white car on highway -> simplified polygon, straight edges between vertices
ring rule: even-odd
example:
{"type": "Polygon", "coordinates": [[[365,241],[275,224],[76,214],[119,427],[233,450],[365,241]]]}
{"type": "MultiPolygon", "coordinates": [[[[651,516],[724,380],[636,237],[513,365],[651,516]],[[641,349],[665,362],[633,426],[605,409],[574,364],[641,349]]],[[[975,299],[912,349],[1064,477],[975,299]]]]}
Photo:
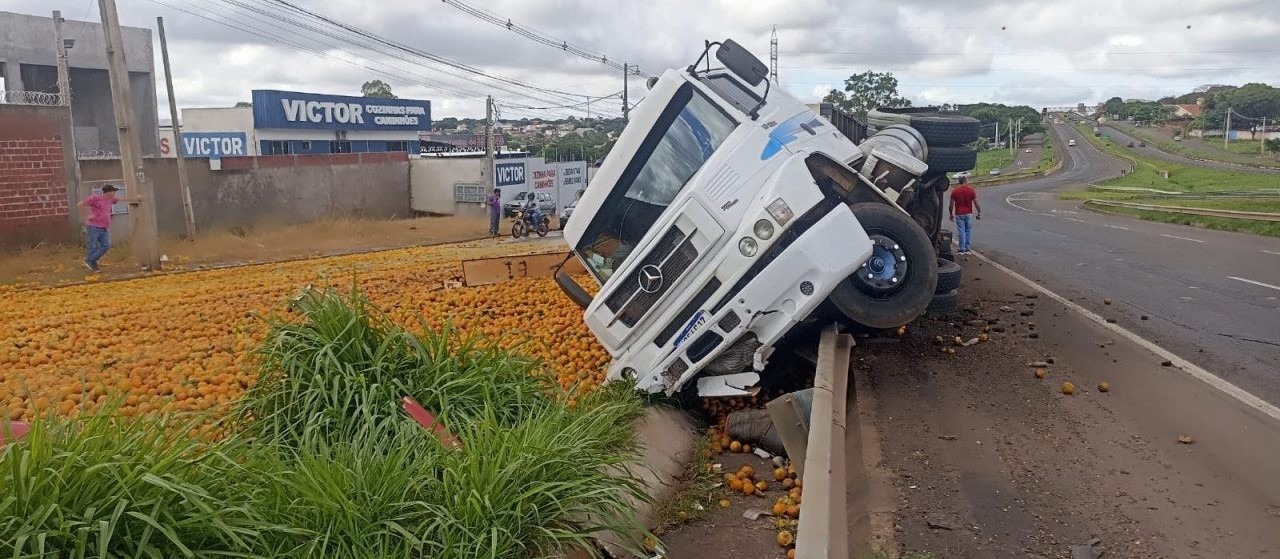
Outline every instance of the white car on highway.
{"type": "Polygon", "coordinates": [[[1076,145],[1076,141],[1073,139],[1074,140],[1069,140],[1068,145],[1068,146],[1073,147],[1076,145]]]}

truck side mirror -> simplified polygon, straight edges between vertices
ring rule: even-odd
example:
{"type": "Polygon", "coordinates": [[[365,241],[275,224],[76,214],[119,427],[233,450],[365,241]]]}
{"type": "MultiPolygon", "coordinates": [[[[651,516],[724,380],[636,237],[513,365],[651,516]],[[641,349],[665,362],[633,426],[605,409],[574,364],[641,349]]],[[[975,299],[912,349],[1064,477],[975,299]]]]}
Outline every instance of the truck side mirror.
{"type": "Polygon", "coordinates": [[[767,78],[769,70],[765,64],[746,49],[731,39],[726,39],[719,47],[716,54],[717,59],[728,69],[752,86],[757,86],[767,78]]]}
{"type": "Polygon", "coordinates": [[[555,274],[555,281],[560,288],[569,298],[572,301],[584,310],[590,305],[592,298],[588,292],[582,287],[568,274],[562,269],[558,269],[555,274]]]}

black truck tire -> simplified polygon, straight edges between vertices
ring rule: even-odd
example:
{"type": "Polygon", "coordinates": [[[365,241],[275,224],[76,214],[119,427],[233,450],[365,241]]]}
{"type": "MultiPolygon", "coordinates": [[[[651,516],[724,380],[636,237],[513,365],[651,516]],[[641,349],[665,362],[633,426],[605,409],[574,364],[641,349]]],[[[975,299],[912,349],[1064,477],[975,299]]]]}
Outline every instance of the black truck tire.
{"type": "Polygon", "coordinates": [[[958,308],[958,290],[953,290],[936,294],[930,301],[926,309],[926,313],[932,315],[944,315],[954,313],[958,308]]]}
{"type": "Polygon", "coordinates": [[[930,108],[881,108],[868,111],[867,118],[868,124],[880,129],[893,124],[904,124],[913,127],[922,134],[929,146],[958,146],[972,143],[978,140],[981,130],[981,123],[977,119],[967,116],[942,113],[930,108]]]}
{"type": "Polygon", "coordinates": [[[829,298],[834,307],[850,321],[867,327],[879,329],[894,328],[912,321],[924,312],[934,295],[937,279],[937,258],[929,238],[917,223],[905,213],[885,204],[871,202],[850,205],[850,209],[877,246],[877,252],[852,275],[837,285],[829,298]],[[875,279],[867,279],[863,274],[873,274],[875,279]],[[889,256],[877,259],[880,253],[889,256]]]}
{"type": "Polygon", "coordinates": [[[957,263],[951,260],[940,258],[938,260],[938,280],[935,289],[935,293],[946,293],[958,289],[961,283],[962,277],[962,267],[957,263]]]}
{"type": "Polygon", "coordinates": [[[928,152],[927,166],[929,174],[935,174],[964,171],[973,169],[976,165],[977,159],[977,149],[966,147],[956,147],[934,146],[930,145],[928,152]]]}

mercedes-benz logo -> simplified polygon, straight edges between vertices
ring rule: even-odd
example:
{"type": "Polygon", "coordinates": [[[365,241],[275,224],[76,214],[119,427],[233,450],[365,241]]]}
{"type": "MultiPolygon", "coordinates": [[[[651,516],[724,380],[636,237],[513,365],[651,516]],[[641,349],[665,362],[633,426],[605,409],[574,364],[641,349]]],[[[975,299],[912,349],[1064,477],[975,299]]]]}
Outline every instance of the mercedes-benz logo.
{"type": "Polygon", "coordinates": [[[651,264],[643,266],[640,270],[638,279],[640,289],[647,293],[654,293],[661,289],[663,282],[663,276],[662,271],[656,266],[651,264]]]}

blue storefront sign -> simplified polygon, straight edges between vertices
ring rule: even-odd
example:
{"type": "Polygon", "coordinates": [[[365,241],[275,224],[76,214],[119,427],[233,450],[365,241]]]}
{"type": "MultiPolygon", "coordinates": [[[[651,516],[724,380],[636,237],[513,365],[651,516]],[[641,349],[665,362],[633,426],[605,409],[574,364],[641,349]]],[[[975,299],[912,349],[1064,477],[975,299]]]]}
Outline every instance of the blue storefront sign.
{"type": "Polygon", "coordinates": [[[211,158],[215,159],[227,156],[249,156],[247,136],[244,132],[183,132],[182,137],[182,153],[185,158],[211,158]]]}
{"type": "Polygon", "coordinates": [[[499,163],[495,165],[495,185],[501,187],[501,186],[524,185],[526,182],[525,165],[524,161],[519,163],[499,163]]]}
{"type": "Polygon", "coordinates": [[[430,100],[386,99],[363,97],[328,95],[270,90],[253,90],[252,95],[254,125],[256,129],[360,130],[373,131],[430,131],[431,118],[430,100]]]}

